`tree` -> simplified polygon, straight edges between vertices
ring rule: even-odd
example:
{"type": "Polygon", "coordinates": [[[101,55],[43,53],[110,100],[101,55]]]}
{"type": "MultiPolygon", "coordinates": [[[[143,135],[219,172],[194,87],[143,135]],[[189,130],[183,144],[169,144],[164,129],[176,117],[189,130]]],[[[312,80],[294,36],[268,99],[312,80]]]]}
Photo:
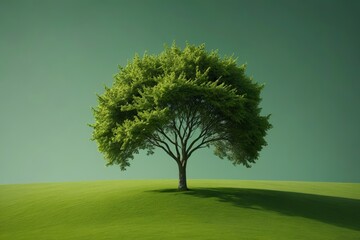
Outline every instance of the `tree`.
{"type": "Polygon", "coordinates": [[[129,161],[141,150],[147,150],[147,154],[153,154],[155,148],[159,148],[166,152],[178,165],[179,173],[179,190],[187,190],[186,173],[186,167],[189,159],[196,150],[212,146],[215,154],[221,158],[228,158],[234,165],[241,164],[250,167],[258,158],[260,149],[267,144],[264,138],[271,125],[268,120],[270,116],[260,116],[260,93],[263,86],[255,82],[245,74],[246,65],[237,66],[236,60],[232,57],[221,58],[216,51],[206,52],[204,44],[198,46],[187,44],[183,50],[174,44],[170,47],[165,47],[164,51],[158,55],[149,55],[145,53],[143,57],[137,56],[124,67],[120,67],[111,88],[105,87],[104,95],[98,95],[98,106],[92,110],[96,119],[93,128],[93,140],[97,141],[99,151],[103,153],[108,165],[118,164],[123,171],[130,165],[129,161]]]}

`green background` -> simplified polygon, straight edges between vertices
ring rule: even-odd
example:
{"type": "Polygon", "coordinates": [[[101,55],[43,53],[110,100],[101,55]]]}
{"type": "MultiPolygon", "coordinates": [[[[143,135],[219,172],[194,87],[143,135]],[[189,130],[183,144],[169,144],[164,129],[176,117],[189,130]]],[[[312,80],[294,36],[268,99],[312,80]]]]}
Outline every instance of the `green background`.
{"type": "Polygon", "coordinates": [[[240,166],[234,167],[229,161],[217,159],[210,149],[198,151],[188,162],[188,178],[213,178],[322,181],[360,181],[359,141],[360,131],[359,83],[360,67],[360,1],[188,1],[135,1],[48,0],[44,1],[22,0],[0,0],[0,183],[46,182],[109,179],[177,178],[176,163],[160,151],[149,157],[143,152],[136,156],[130,168],[122,173],[118,167],[105,167],[105,163],[94,142],[90,142],[91,130],[86,124],[93,122],[91,107],[97,104],[96,93],[102,93],[104,85],[111,86],[118,64],[123,66],[137,53],[159,53],[163,48],[164,43],[171,44],[174,39],[181,47],[188,41],[193,44],[206,43],[207,49],[219,49],[221,55],[236,55],[240,64],[248,62],[248,74],[257,81],[266,85],[262,95],[263,115],[272,113],[271,122],[274,126],[267,135],[268,146],[264,148],[257,163],[250,170],[240,166]]]}

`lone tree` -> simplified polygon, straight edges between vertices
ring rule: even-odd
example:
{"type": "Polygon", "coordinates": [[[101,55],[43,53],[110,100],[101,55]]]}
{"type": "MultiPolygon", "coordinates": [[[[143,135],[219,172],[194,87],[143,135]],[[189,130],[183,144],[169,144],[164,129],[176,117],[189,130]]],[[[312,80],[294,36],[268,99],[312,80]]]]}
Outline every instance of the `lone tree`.
{"type": "Polygon", "coordinates": [[[146,54],[142,57],[137,56],[124,67],[120,67],[111,88],[105,87],[104,95],[98,96],[99,105],[93,109],[95,120],[93,126],[93,140],[97,140],[99,151],[103,153],[108,165],[118,164],[123,171],[130,165],[129,160],[142,149],[147,149],[148,154],[154,154],[153,150],[157,147],[163,150],[177,163],[179,171],[179,190],[187,190],[186,173],[186,167],[189,159],[196,150],[212,146],[215,154],[221,158],[228,158],[234,165],[241,164],[248,167],[258,158],[260,149],[267,144],[264,138],[271,125],[268,120],[270,116],[261,116],[259,105],[261,100],[260,93],[263,87],[245,75],[245,65],[238,66],[235,59],[231,57],[221,58],[216,51],[206,52],[204,44],[198,46],[187,44],[183,50],[174,44],[170,47],[165,47],[164,51],[158,55],[150,55],[146,54]]]}

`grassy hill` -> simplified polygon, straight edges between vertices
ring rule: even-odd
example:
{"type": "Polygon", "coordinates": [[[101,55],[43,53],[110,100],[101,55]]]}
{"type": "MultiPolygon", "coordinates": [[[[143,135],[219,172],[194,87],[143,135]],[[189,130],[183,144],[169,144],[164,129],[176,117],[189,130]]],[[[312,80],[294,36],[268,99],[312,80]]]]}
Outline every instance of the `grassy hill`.
{"type": "Polygon", "coordinates": [[[192,190],[188,192],[176,192],[176,180],[134,180],[130,181],[102,181],[90,182],[0,185],[0,240],[33,239],[40,240],[95,239],[235,239],[293,240],[297,239],[318,240],[322,239],[327,240],[335,239],[342,240],[360,239],[360,184],[342,183],[279,182],[273,181],[204,180],[189,180],[189,186],[192,190]]]}

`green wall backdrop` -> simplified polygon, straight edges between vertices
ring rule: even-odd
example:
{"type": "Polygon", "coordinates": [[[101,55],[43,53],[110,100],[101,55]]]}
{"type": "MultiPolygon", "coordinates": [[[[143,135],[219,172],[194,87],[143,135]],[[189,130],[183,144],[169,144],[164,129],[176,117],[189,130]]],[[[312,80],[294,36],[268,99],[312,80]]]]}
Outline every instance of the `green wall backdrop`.
{"type": "Polygon", "coordinates": [[[207,49],[219,49],[220,55],[237,55],[239,64],[248,62],[248,74],[257,81],[266,84],[262,97],[263,114],[272,113],[271,122],[274,126],[267,135],[268,146],[263,150],[257,163],[250,170],[240,166],[235,167],[228,161],[218,159],[209,149],[200,151],[190,159],[188,167],[189,178],[215,178],[323,181],[345,181],[360,182],[360,159],[359,155],[360,131],[360,13],[360,0],[334,1],[329,0],[279,1],[258,0],[254,1],[216,1],[206,0],[166,1],[52,0],[0,0],[0,183],[15,183],[119,179],[177,178],[177,167],[173,161],[159,150],[150,158],[144,153],[138,154],[126,172],[121,172],[117,166],[105,167],[105,163],[94,142],[90,142],[91,130],[86,124],[93,122],[91,107],[97,104],[95,93],[102,93],[104,84],[110,86],[118,64],[124,65],[137,53],[160,53],[165,43],[171,44],[174,39],[182,47],[186,41],[195,44],[206,43],[207,49]]]}

